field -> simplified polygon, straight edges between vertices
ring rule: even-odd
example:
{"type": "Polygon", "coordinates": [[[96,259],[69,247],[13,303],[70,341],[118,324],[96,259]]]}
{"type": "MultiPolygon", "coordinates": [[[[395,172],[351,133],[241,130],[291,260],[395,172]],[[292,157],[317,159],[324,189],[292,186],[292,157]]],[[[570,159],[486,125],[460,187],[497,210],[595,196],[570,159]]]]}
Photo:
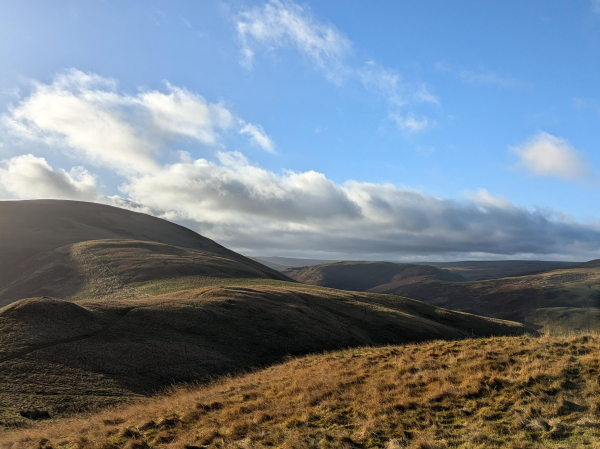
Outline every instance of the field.
{"type": "Polygon", "coordinates": [[[6,433],[0,447],[14,449],[34,447],[76,448],[220,448],[227,447],[250,448],[276,447],[297,448],[444,448],[448,447],[479,448],[501,447],[520,448],[598,447],[600,439],[600,336],[589,334],[575,336],[503,337],[432,342],[375,348],[366,347],[291,359],[284,363],[238,377],[225,378],[206,385],[180,387],[165,395],[78,418],[45,421],[6,433]]]}

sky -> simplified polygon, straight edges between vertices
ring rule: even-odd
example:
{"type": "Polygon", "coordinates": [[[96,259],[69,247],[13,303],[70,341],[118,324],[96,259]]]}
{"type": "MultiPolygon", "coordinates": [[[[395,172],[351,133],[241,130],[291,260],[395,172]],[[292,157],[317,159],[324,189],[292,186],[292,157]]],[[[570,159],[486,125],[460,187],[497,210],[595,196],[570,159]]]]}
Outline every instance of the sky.
{"type": "Polygon", "coordinates": [[[600,257],[600,20],[600,0],[550,1],[366,1],[343,0],[295,2],[286,0],[178,1],[55,1],[5,0],[0,3],[0,199],[49,198],[94,201],[148,213],[178,222],[232,249],[250,255],[402,261],[498,259],[588,260],[600,257]]]}

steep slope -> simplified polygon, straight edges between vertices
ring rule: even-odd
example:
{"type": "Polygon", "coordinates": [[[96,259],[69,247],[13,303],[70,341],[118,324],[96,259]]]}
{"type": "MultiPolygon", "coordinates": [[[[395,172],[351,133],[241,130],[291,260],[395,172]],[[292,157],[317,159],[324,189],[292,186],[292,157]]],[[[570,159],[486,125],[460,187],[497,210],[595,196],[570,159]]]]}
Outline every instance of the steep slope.
{"type": "MultiPolygon", "coordinates": [[[[0,201],[0,306],[14,300],[29,296],[60,293],[61,298],[81,290],[81,284],[73,274],[79,271],[94,272],[98,259],[93,253],[101,250],[97,242],[78,246],[73,244],[103,239],[153,242],[170,245],[170,249],[156,245],[151,250],[133,242],[127,251],[122,244],[120,249],[113,251],[117,258],[128,258],[142,270],[149,270],[144,258],[152,257],[155,264],[152,272],[156,273],[158,265],[168,262],[171,268],[177,264],[175,271],[198,275],[199,260],[203,258],[205,264],[210,258],[213,267],[221,266],[217,277],[251,276],[260,278],[287,279],[278,272],[223,247],[215,242],[179,225],[148,215],[99,204],[71,201],[42,200],[38,201],[0,201]],[[189,252],[184,256],[185,251],[174,247],[201,251],[189,271],[180,263],[175,262],[175,257],[163,257],[162,261],[157,260],[157,253],[164,252],[190,259],[189,252]],[[70,285],[69,281],[75,281],[75,285],[70,285]]],[[[116,279],[109,279],[105,275],[102,280],[113,284],[116,279]]],[[[100,274],[106,270],[100,266],[100,274]]]]}
{"type": "Polygon", "coordinates": [[[378,348],[360,348],[290,360],[283,364],[242,376],[224,380],[208,385],[178,389],[171,394],[74,420],[60,420],[5,434],[0,447],[14,449],[37,447],[75,447],[83,449],[150,447],[260,448],[264,447],[401,448],[540,448],[595,447],[600,439],[598,360],[600,341],[597,335],[573,337],[510,337],[416,344],[378,348]]]}
{"type": "Polygon", "coordinates": [[[366,291],[385,284],[388,288],[432,280],[437,280],[451,282],[460,282],[466,280],[461,276],[449,271],[425,265],[407,264],[384,262],[343,261],[299,268],[283,270],[286,275],[302,283],[346,290],[361,291],[366,291]]]}
{"type": "Polygon", "coordinates": [[[0,420],[7,424],[22,421],[18,413],[41,409],[53,416],[138,397],[178,381],[201,380],[279,361],[286,355],[297,355],[356,346],[389,344],[436,339],[455,339],[473,336],[522,334],[527,329],[519,324],[439,309],[416,301],[393,296],[346,292],[281,282],[279,286],[211,287],[137,299],[64,301],[48,298],[20,300],[0,310],[0,382],[2,389],[0,420]]]}

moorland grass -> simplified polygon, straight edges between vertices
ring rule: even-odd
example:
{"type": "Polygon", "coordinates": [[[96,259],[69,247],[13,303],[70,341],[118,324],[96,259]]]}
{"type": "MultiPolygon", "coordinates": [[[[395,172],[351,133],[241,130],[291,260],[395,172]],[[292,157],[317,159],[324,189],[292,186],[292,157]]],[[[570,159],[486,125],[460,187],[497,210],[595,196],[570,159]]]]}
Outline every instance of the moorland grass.
{"type": "Polygon", "coordinates": [[[14,449],[33,447],[90,448],[256,448],[271,447],[304,448],[402,447],[435,448],[455,447],[470,448],[510,447],[517,448],[600,447],[600,337],[594,333],[568,336],[512,337],[442,341],[375,348],[368,347],[291,359],[284,363],[240,377],[224,378],[207,385],[180,387],[164,396],[74,419],[57,420],[5,433],[0,447],[14,449]]]}

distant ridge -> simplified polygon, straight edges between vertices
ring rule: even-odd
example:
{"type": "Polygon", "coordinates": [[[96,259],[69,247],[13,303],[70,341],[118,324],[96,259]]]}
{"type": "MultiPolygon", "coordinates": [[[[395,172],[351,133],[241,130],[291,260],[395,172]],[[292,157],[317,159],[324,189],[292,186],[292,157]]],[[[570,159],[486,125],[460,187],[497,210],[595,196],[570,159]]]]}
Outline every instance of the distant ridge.
{"type": "Polygon", "coordinates": [[[341,261],[307,267],[285,270],[284,273],[296,280],[303,283],[347,290],[366,291],[385,285],[389,289],[409,284],[419,283],[424,281],[433,280],[452,282],[464,282],[465,278],[450,271],[425,265],[392,263],[386,262],[341,261]]]}

